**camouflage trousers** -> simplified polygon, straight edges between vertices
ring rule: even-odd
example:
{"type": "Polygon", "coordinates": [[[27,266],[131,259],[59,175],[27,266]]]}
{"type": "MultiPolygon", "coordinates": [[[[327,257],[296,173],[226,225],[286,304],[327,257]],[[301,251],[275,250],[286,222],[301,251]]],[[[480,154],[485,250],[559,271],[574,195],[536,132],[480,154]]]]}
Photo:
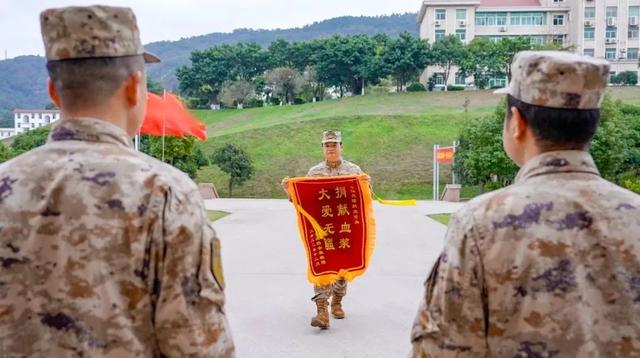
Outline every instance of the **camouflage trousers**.
{"type": "Polygon", "coordinates": [[[312,297],[312,301],[328,301],[332,295],[341,296],[346,296],[347,290],[347,281],[344,279],[340,279],[333,283],[333,284],[321,286],[314,286],[314,291],[315,295],[312,297]]]}

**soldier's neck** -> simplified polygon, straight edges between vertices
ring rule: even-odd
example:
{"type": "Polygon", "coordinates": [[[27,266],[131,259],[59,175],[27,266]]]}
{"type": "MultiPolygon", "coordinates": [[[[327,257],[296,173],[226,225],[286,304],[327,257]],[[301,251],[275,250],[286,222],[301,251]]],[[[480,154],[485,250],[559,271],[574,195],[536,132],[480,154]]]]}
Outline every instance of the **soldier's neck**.
{"type": "Polygon", "coordinates": [[[127,117],[118,111],[115,111],[109,108],[92,108],[68,109],[63,107],[61,110],[61,117],[64,119],[81,118],[85,117],[103,120],[123,129],[128,132],[127,117]]]}
{"type": "Polygon", "coordinates": [[[331,167],[329,168],[334,168],[334,169],[338,167],[342,164],[342,159],[337,160],[339,161],[332,161],[326,160],[327,166],[331,167]]]}

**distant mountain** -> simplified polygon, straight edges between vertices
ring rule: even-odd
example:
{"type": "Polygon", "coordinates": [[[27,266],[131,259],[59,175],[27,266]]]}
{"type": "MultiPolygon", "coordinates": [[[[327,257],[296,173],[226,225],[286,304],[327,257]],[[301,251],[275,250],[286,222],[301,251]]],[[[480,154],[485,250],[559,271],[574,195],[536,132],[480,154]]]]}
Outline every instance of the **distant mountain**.
{"type": "MultiPolygon", "coordinates": [[[[191,52],[196,49],[203,49],[223,44],[231,44],[247,42],[255,42],[265,47],[275,40],[282,39],[290,41],[305,41],[337,35],[344,35],[385,33],[394,37],[405,31],[418,36],[417,13],[407,13],[384,16],[368,17],[362,16],[358,17],[348,16],[335,18],[315,23],[299,28],[267,30],[237,29],[230,33],[214,33],[171,41],[156,42],[145,45],[147,50],[156,54],[162,59],[161,63],[149,66],[149,75],[155,80],[160,82],[167,88],[175,89],[178,85],[174,74],[177,67],[188,65],[191,52]]],[[[15,108],[43,108],[49,101],[45,84],[47,78],[44,58],[37,56],[23,56],[12,59],[0,61],[0,117],[15,108]]]]}

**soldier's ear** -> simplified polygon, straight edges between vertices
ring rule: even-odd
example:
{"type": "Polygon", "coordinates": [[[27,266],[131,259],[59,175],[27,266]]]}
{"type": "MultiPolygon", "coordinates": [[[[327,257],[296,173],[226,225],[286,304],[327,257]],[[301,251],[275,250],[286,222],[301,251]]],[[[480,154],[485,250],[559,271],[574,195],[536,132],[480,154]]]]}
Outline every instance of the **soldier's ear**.
{"type": "Polygon", "coordinates": [[[528,129],[528,127],[524,118],[518,109],[515,106],[510,108],[511,113],[511,117],[509,121],[509,133],[515,140],[520,140],[526,136],[528,129]]]}
{"type": "Polygon", "coordinates": [[[125,93],[128,104],[132,107],[134,107],[138,105],[140,101],[146,100],[146,98],[142,98],[143,94],[139,89],[141,83],[143,79],[141,71],[137,71],[128,77],[125,83],[125,93]]]}
{"type": "Polygon", "coordinates": [[[56,106],[57,108],[61,108],[61,103],[58,95],[54,85],[50,78],[47,81],[47,83],[49,95],[52,101],[56,106]]]}

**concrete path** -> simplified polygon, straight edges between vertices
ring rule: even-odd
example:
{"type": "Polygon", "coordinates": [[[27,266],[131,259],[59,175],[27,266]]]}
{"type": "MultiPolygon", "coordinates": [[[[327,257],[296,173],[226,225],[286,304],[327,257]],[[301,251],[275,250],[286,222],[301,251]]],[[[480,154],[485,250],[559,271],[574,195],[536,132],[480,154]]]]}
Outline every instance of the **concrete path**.
{"type": "Polygon", "coordinates": [[[344,357],[406,357],[410,350],[410,330],[423,290],[423,283],[431,267],[441,250],[446,227],[428,218],[426,214],[454,212],[461,204],[441,203],[424,201],[413,207],[398,207],[375,205],[378,233],[375,253],[368,271],[349,285],[343,306],[348,316],[343,320],[331,319],[331,329],[323,331],[310,326],[310,319],[315,313],[315,305],[311,300],[314,290],[306,278],[305,254],[298,232],[294,209],[287,200],[216,199],[206,201],[207,209],[233,213],[213,224],[221,239],[226,283],[227,311],[239,357],[319,357],[323,358],[344,357]]]}

